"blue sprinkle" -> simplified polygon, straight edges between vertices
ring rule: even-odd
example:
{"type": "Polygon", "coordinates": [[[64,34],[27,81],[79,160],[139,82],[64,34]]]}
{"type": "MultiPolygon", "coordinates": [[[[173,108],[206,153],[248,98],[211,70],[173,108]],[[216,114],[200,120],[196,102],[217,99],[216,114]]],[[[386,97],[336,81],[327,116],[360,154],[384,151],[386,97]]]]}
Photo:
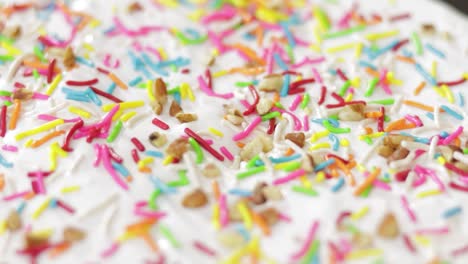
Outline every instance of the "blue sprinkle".
{"type": "Polygon", "coordinates": [[[393,49],[397,44],[398,46],[399,41],[397,40],[395,40],[388,45],[378,50],[373,52],[369,55],[368,54],[369,59],[373,60],[382,55],[388,52],[393,49]]]}
{"type": "Polygon", "coordinates": [[[1,154],[0,157],[0,165],[4,166],[6,168],[11,168],[13,167],[13,163],[11,163],[4,159],[4,158],[1,154]]]}
{"type": "Polygon", "coordinates": [[[443,59],[447,58],[446,57],[444,53],[438,49],[437,49],[433,46],[430,44],[428,43],[425,45],[427,49],[435,55],[443,59]]]}
{"type": "Polygon", "coordinates": [[[441,109],[442,109],[450,115],[455,118],[459,120],[464,120],[464,117],[452,109],[445,105],[441,105],[441,109]]]}
{"type": "Polygon", "coordinates": [[[81,57],[77,56],[75,58],[76,62],[78,62],[79,63],[87,66],[93,68],[95,67],[94,63],[81,57]]]}
{"type": "Polygon", "coordinates": [[[328,136],[333,145],[332,148],[334,151],[338,151],[340,146],[340,144],[339,140],[337,136],[333,134],[329,134],[329,136],[328,136]]]}
{"type": "MultiPolygon", "coordinates": [[[[160,68],[158,64],[154,63],[151,59],[147,54],[142,53],[142,57],[145,64],[150,67],[153,71],[163,76],[167,76],[169,75],[168,72],[167,72],[160,68]]],[[[141,70],[140,68],[139,70],[141,70]]]]}
{"type": "Polygon", "coordinates": [[[128,55],[132,61],[133,66],[135,70],[139,70],[140,68],[145,67],[143,61],[139,58],[131,51],[130,52],[129,50],[128,55]]]}
{"type": "Polygon", "coordinates": [[[300,154],[296,154],[294,155],[288,156],[276,158],[270,158],[271,162],[274,163],[281,163],[290,161],[300,158],[301,156],[300,154]]]}
{"type": "Polygon", "coordinates": [[[79,96],[87,96],[87,93],[84,91],[78,91],[71,89],[67,87],[62,87],[62,92],[63,92],[68,95],[79,96]]]}
{"type": "Polygon", "coordinates": [[[135,86],[140,83],[143,79],[141,76],[139,76],[134,79],[130,81],[129,80],[129,84],[128,82],[129,86],[135,86]]]}
{"type": "Polygon", "coordinates": [[[290,82],[290,77],[287,73],[284,77],[283,85],[280,93],[281,97],[286,97],[288,95],[290,82]]]}
{"type": "Polygon", "coordinates": [[[427,111],[426,116],[432,120],[434,120],[434,116],[433,113],[429,112],[428,113],[427,111]]]}
{"type": "Polygon", "coordinates": [[[247,32],[247,33],[244,34],[243,37],[245,40],[253,40],[257,37],[256,36],[251,34],[247,32]]]}
{"type": "Polygon", "coordinates": [[[108,88],[106,92],[110,94],[112,94],[116,88],[117,87],[116,83],[111,83],[111,84],[108,88]]]}
{"type": "Polygon", "coordinates": [[[409,137],[413,138],[413,140],[419,143],[428,144],[430,143],[430,139],[426,138],[418,137],[415,136],[405,132],[401,132],[400,135],[408,136],[409,137]]]}
{"type": "Polygon", "coordinates": [[[359,62],[359,66],[363,67],[367,67],[372,69],[374,70],[378,70],[378,68],[372,64],[366,61],[360,60],[359,62]]]}
{"type": "Polygon", "coordinates": [[[329,69],[328,72],[333,75],[336,76],[337,74],[337,73],[336,69],[329,69]]]}
{"type": "Polygon", "coordinates": [[[185,29],[184,32],[188,34],[188,36],[189,34],[191,38],[197,39],[201,37],[200,33],[197,31],[193,29],[189,28],[187,29],[185,29]]]}
{"type": "Polygon", "coordinates": [[[108,34],[114,31],[115,29],[115,27],[113,26],[109,27],[108,29],[104,30],[104,34],[108,34]]]}
{"type": "Polygon", "coordinates": [[[102,102],[91,88],[88,88],[86,92],[88,96],[91,100],[94,103],[98,106],[102,106],[102,102]]]}
{"type": "Polygon", "coordinates": [[[285,63],[281,58],[279,54],[279,53],[274,52],[273,57],[276,63],[281,69],[286,71],[288,68],[288,67],[285,63]]]}
{"type": "Polygon", "coordinates": [[[57,205],[57,200],[54,198],[53,197],[50,201],[49,206],[49,208],[57,208],[58,204],[57,205]]]}
{"type": "Polygon", "coordinates": [[[112,162],[112,167],[119,172],[122,176],[126,177],[130,176],[130,174],[128,170],[122,165],[116,162],[112,162]]]}
{"type": "Polygon", "coordinates": [[[335,192],[339,191],[342,187],[344,185],[345,181],[343,177],[342,177],[340,178],[339,178],[338,182],[332,187],[332,191],[335,192]]]}
{"type": "Polygon", "coordinates": [[[462,93],[460,92],[458,93],[459,105],[460,107],[464,107],[465,103],[464,97],[462,93]]]}
{"type": "Polygon", "coordinates": [[[405,49],[404,48],[403,52],[402,52],[405,57],[412,58],[413,57],[413,53],[405,49]]]}
{"type": "Polygon", "coordinates": [[[25,208],[26,206],[26,204],[23,200],[16,210],[18,214],[21,214],[25,208]]]}
{"type": "Polygon", "coordinates": [[[229,194],[235,195],[243,197],[247,197],[252,196],[252,192],[248,190],[236,189],[230,189],[229,192],[229,194]]]}
{"type": "Polygon", "coordinates": [[[175,92],[173,95],[175,101],[180,105],[181,105],[181,97],[180,92],[175,92]]]}
{"type": "Polygon", "coordinates": [[[424,78],[428,82],[433,86],[437,86],[437,81],[423,68],[420,64],[416,63],[415,66],[416,69],[424,78]]]}
{"type": "Polygon", "coordinates": [[[90,102],[90,98],[87,96],[70,95],[66,95],[66,99],[71,100],[83,102],[90,102]]]}
{"type": "Polygon", "coordinates": [[[249,241],[250,239],[250,234],[247,230],[243,224],[237,224],[235,227],[235,229],[240,233],[238,234],[242,235],[245,241],[249,241]]]}
{"type": "Polygon", "coordinates": [[[158,151],[153,151],[149,150],[144,153],[149,156],[158,158],[162,158],[164,157],[163,153],[162,153],[158,151]]]}
{"type": "Polygon", "coordinates": [[[444,138],[444,139],[450,135],[448,132],[444,131],[440,132],[440,137],[444,138]]]}
{"type": "Polygon", "coordinates": [[[292,49],[293,48],[296,46],[296,42],[293,36],[286,23],[280,23],[281,26],[288,41],[288,42],[292,49]]]}
{"type": "Polygon", "coordinates": [[[327,160],[321,163],[316,166],[315,165],[314,171],[319,171],[324,169],[335,162],[335,159],[332,158],[332,159],[327,160]]]}
{"type": "Polygon", "coordinates": [[[156,188],[160,189],[163,193],[168,194],[170,194],[177,193],[177,189],[169,186],[157,178],[153,176],[150,177],[150,178],[153,183],[154,184],[156,188]]]}
{"type": "Polygon", "coordinates": [[[462,208],[460,207],[456,207],[449,209],[445,211],[442,215],[443,218],[449,218],[454,216],[462,212],[462,208]]]}

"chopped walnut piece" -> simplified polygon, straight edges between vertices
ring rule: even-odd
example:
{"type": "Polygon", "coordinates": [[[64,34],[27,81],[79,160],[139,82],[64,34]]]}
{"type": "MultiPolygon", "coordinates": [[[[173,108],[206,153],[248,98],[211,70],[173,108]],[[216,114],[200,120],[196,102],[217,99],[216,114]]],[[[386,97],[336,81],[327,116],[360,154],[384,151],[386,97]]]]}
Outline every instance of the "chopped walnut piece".
{"type": "Polygon", "coordinates": [[[187,139],[184,138],[180,138],[175,140],[167,147],[166,152],[166,154],[178,159],[181,159],[184,153],[188,151],[188,144],[189,146],[187,139]]]}
{"type": "Polygon", "coordinates": [[[68,227],[64,229],[63,234],[64,240],[68,242],[78,242],[86,238],[86,233],[83,231],[79,229],[72,227],[68,227]]]}
{"type": "Polygon", "coordinates": [[[199,188],[198,188],[184,196],[183,200],[182,201],[182,205],[186,208],[199,208],[205,206],[208,202],[208,198],[205,192],[199,188]]]}
{"type": "Polygon", "coordinates": [[[393,213],[389,213],[384,216],[384,217],[380,223],[377,230],[377,233],[380,237],[388,239],[394,239],[398,237],[400,233],[399,228],[396,217],[393,213]]]}
{"type": "Polygon", "coordinates": [[[301,148],[304,147],[305,143],[305,135],[303,132],[300,132],[296,133],[289,133],[285,135],[285,139],[287,139],[293,142],[293,143],[301,148]]]}

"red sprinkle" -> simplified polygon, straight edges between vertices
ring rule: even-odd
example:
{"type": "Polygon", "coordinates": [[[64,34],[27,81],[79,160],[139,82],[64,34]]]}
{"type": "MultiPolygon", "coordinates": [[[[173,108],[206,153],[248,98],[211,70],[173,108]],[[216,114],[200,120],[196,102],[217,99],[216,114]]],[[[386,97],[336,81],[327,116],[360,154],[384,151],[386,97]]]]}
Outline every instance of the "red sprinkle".
{"type": "Polygon", "coordinates": [[[6,127],[7,119],[6,121],[7,111],[7,106],[5,105],[3,105],[1,109],[0,117],[1,121],[0,128],[0,137],[4,137],[6,133],[6,127]]]}
{"type": "Polygon", "coordinates": [[[311,78],[307,79],[305,79],[294,82],[290,84],[290,90],[293,90],[301,86],[307,84],[316,82],[315,81],[315,79],[311,78]]]}
{"type": "Polygon", "coordinates": [[[138,163],[140,160],[140,158],[136,149],[132,149],[131,154],[132,157],[135,163],[138,163]]]}
{"type": "Polygon", "coordinates": [[[48,66],[47,81],[50,84],[51,83],[53,79],[55,66],[56,62],[56,61],[55,57],[49,64],[48,66]]]}
{"type": "Polygon", "coordinates": [[[410,252],[415,253],[416,253],[416,249],[412,243],[409,237],[405,234],[404,236],[403,234],[403,239],[406,246],[410,252]]]}
{"type": "Polygon", "coordinates": [[[75,211],[71,206],[60,200],[57,200],[56,202],[57,206],[61,207],[63,209],[69,213],[74,215],[75,211]]]}
{"type": "Polygon", "coordinates": [[[84,81],[78,81],[70,80],[66,82],[67,85],[74,86],[88,86],[96,84],[99,80],[97,78],[93,79],[84,81]]]}
{"type": "Polygon", "coordinates": [[[98,95],[99,95],[108,99],[116,103],[120,103],[123,102],[122,100],[118,98],[113,95],[103,91],[99,89],[94,87],[90,87],[91,90],[98,95]]]}
{"type": "Polygon", "coordinates": [[[224,161],[224,156],[222,155],[208,144],[205,140],[192,130],[189,128],[185,128],[184,131],[187,135],[195,139],[200,145],[217,159],[220,161],[224,161]]]}
{"type": "Polygon", "coordinates": [[[321,89],[321,93],[320,98],[318,102],[319,105],[322,105],[324,103],[326,96],[327,90],[326,86],[322,86],[321,89]]]}
{"type": "Polygon", "coordinates": [[[258,104],[260,98],[258,93],[253,85],[249,85],[249,90],[251,94],[254,99],[253,105],[252,103],[247,110],[243,112],[243,114],[244,116],[249,115],[255,112],[257,104],[258,104]]]}
{"type": "Polygon", "coordinates": [[[304,93],[305,92],[305,88],[301,87],[299,88],[291,89],[288,91],[288,95],[293,95],[301,93],[304,93]]]}
{"type": "Polygon", "coordinates": [[[440,82],[439,81],[438,86],[445,85],[450,86],[454,86],[462,84],[466,82],[466,79],[465,78],[461,78],[463,79],[453,81],[445,82],[440,82]]]}
{"type": "Polygon", "coordinates": [[[14,87],[17,88],[25,88],[25,85],[21,83],[17,82],[15,82],[14,87]]]}
{"type": "Polygon", "coordinates": [[[269,125],[267,133],[268,134],[270,135],[273,134],[276,127],[276,121],[274,118],[269,120],[269,125]]]}
{"type": "Polygon", "coordinates": [[[344,82],[348,81],[348,78],[340,68],[337,68],[336,71],[337,75],[344,81],[346,81],[344,82]]]}
{"type": "Polygon", "coordinates": [[[155,117],[152,121],[153,124],[164,130],[168,130],[169,129],[169,125],[167,124],[161,120],[155,117]]]}
{"type": "Polygon", "coordinates": [[[378,131],[380,132],[384,132],[384,127],[385,113],[385,109],[382,105],[382,107],[380,107],[380,110],[382,114],[381,117],[378,118],[378,131]]]}
{"type": "Polygon", "coordinates": [[[409,13],[403,13],[405,14],[401,14],[390,17],[389,21],[394,22],[407,19],[411,18],[411,14],[409,13]]]}
{"type": "Polygon", "coordinates": [[[74,150],[71,148],[70,147],[70,143],[73,136],[76,132],[76,131],[82,127],[83,127],[84,123],[83,120],[80,119],[77,123],[76,122],[67,134],[61,148],[67,152],[70,152],[74,150]]]}
{"type": "Polygon", "coordinates": [[[215,257],[217,255],[215,251],[213,249],[209,248],[201,242],[197,241],[194,241],[193,244],[193,246],[202,252],[210,256],[215,257]]]}
{"type": "Polygon", "coordinates": [[[97,66],[97,70],[101,73],[106,74],[104,75],[109,75],[110,72],[108,70],[98,67],[97,66]]]}
{"type": "Polygon", "coordinates": [[[400,48],[409,43],[409,39],[405,39],[401,41],[391,49],[393,50],[391,51],[395,52],[399,50],[400,48]]]}
{"type": "Polygon", "coordinates": [[[144,145],[141,143],[142,142],[135,137],[133,137],[132,136],[131,141],[140,152],[146,151],[145,150],[145,148],[144,145]]]}
{"type": "Polygon", "coordinates": [[[109,154],[112,160],[113,160],[118,163],[122,163],[123,162],[123,158],[115,152],[115,150],[111,147],[107,148],[109,149],[109,154]]]}

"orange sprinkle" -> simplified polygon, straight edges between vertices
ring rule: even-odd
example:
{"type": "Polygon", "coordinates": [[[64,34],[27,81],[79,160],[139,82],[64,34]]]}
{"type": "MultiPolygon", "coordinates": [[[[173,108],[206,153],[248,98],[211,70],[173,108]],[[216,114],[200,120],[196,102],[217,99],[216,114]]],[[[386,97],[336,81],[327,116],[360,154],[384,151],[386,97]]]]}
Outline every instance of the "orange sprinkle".
{"type": "Polygon", "coordinates": [[[456,138],[455,138],[453,142],[455,146],[456,145],[458,147],[460,147],[461,143],[460,138],[458,137],[456,138]]]}
{"type": "Polygon", "coordinates": [[[364,181],[361,185],[358,186],[354,192],[354,195],[358,196],[359,195],[366,189],[373,184],[373,183],[377,178],[380,174],[381,170],[380,168],[376,168],[364,181]]]}
{"type": "Polygon", "coordinates": [[[385,128],[385,132],[388,132],[396,130],[402,130],[414,128],[417,126],[413,123],[407,123],[405,119],[404,118],[395,121],[391,123],[385,128]]]}
{"type": "MultiPolygon", "coordinates": [[[[48,70],[49,65],[47,64],[42,63],[39,61],[35,59],[36,60],[23,60],[22,64],[27,67],[32,68],[39,70],[48,70]]],[[[57,66],[55,66],[54,71],[55,73],[59,73],[60,72],[60,68],[57,66]]]]}
{"type": "Polygon", "coordinates": [[[330,174],[335,178],[339,177],[339,173],[337,169],[337,165],[335,163],[334,165],[329,167],[331,172],[330,174]]]}
{"type": "Polygon", "coordinates": [[[284,156],[285,155],[286,156],[290,156],[294,154],[295,153],[293,149],[292,148],[288,148],[285,152],[284,156]]]}
{"type": "Polygon", "coordinates": [[[212,187],[215,198],[218,200],[221,194],[219,187],[219,185],[217,181],[216,180],[212,182],[212,187]]]}
{"type": "Polygon", "coordinates": [[[261,229],[264,235],[269,236],[271,233],[270,229],[268,225],[263,217],[252,210],[251,211],[252,219],[255,224],[261,229]]]}
{"type": "Polygon", "coordinates": [[[365,132],[367,135],[372,133],[373,131],[374,130],[370,127],[367,126],[363,129],[365,129],[365,132]]]}
{"type": "Polygon", "coordinates": [[[130,175],[126,177],[126,181],[129,183],[131,183],[133,181],[133,177],[130,175]]]}
{"type": "Polygon", "coordinates": [[[148,218],[150,219],[145,219],[136,223],[130,225],[126,227],[126,231],[130,232],[134,232],[144,230],[142,229],[147,229],[157,222],[159,220],[152,218],[148,218]]]}
{"type": "Polygon", "coordinates": [[[31,145],[32,148],[36,148],[42,145],[53,138],[54,138],[61,135],[65,133],[65,131],[63,130],[58,130],[52,132],[37,140],[33,141],[33,142],[31,145]]]}
{"type": "Polygon", "coordinates": [[[142,237],[144,240],[149,246],[153,252],[157,252],[159,251],[159,247],[152,237],[150,235],[147,231],[146,233],[142,234],[142,237]]]}
{"type": "Polygon", "coordinates": [[[280,95],[277,91],[276,93],[275,91],[273,101],[276,103],[280,101],[280,95]]]}
{"type": "Polygon", "coordinates": [[[378,72],[373,69],[369,67],[366,67],[365,70],[368,74],[373,76],[374,77],[379,78],[380,76],[379,72],[378,72]]]}
{"type": "Polygon", "coordinates": [[[263,28],[260,26],[258,26],[255,31],[255,32],[257,39],[257,43],[259,46],[263,46],[264,34],[263,28]]]}
{"type": "Polygon", "coordinates": [[[0,192],[3,191],[3,190],[5,186],[5,178],[3,174],[0,174],[0,192]]]}
{"type": "Polygon", "coordinates": [[[244,143],[240,142],[236,142],[236,145],[240,148],[242,148],[246,145],[244,143]]]}
{"type": "Polygon", "coordinates": [[[335,163],[345,174],[348,177],[350,185],[353,186],[355,186],[355,179],[348,167],[340,160],[339,159],[335,159],[335,163]]]}
{"type": "Polygon", "coordinates": [[[16,127],[18,118],[20,113],[21,107],[21,101],[17,99],[15,99],[14,102],[14,110],[10,120],[9,127],[10,130],[14,130],[16,127]]]}
{"type": "Polygon", "coordinates": [[[414,95],[418,95],[426,85],[426,84],[424,81],[420,83],[414,91],[413,93],[414,95]]]}
{"type": "Polygon", "coordinates": [[[35,193],[31,191],[29,192],[22,197],[26,200],[30,200],[35,197],[35,193]]]}
{"type": "Polygon", "coordinates": [[[231,68],[229,71],[228,69],[229,73],[238,73],[246,75],[258,75],[264,72],[266,68],[262,67],[242,67],[244,68],[239,67],[237,68],[231,68]]]}
{"type": "Polygon", "coordinates": [[[411,58],[403,56],[398,55],[396,56],[395,56],[397,60],[411,64],[415,64],[416,62],[411,58]]]}
{"type": "Polygon", "coordinates": [[[125,90],[129,89],[128,88],[128,86],[113,73],[112,72],[108,74],[108,76],[116,85],[125,90]]]}
{"type": "Polygon", "coordinates": [[[365,115],[366,118],[380,118],[382,116],[382,112],[378,111],[375,111],[371,112],[366,112],[365,115]]]}
{"type": "Polygon", "coordinates": [[[355,168],[357,164],[355,160],[352,160],[347,163],[349,164],[346,164],[346,167],[350,170],[354,168],[354,166],[355,168]]]}
{"type": "Polygon", "coordinates": [[[57,257],[62,254],[71,247],[71,243],[65,241],[61,243],[60,243],[52,248],[48,253],[49,258],[53,258],[57,257]]]}
{"type": "Polygon", "coordinates": [[[404,99],[403,104],[417,108],[421,109],[425,111],[432,112],[434,111],[434,108],[430,106],[414,101],[410,100],[405,100],[404,99]]]}
{"type": "Polygon", "coordinates": [[[152,169],[148,167],[144,166],[146,167],[143,167],[139,168],[139,171],[143,173],[151,173],[152,171],[152,169]]]}
{"type": "Polygon", "coordinates": [[[250,48],[249,47],[239,43],[235,43],[235,44],[231,46],[231,47],[240,51],[255,62],[260,65],[265,65],[265,61],[257,55],[255,51],[250,48]]]}

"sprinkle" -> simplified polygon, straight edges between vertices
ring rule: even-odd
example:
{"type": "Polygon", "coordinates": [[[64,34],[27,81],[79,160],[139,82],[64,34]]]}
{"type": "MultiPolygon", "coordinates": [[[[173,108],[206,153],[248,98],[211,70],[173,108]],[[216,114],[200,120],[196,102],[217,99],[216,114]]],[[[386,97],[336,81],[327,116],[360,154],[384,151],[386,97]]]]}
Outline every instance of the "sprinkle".
{"type": "Polygon", "coordinates": [[[205,140],[189,128],[185,128],[184,131],[187,135],[195,139],[200,145],[217,159],[220,161],[224,161],[224,156],[223,156],[209,145],[205,140]]]}
{"type": "Polygon", "coordinates": [[[71,105],[68,109],[70,112],[76,114],[81,117],[85,118],[89,118],[91,117],[91,113],[87,112],[87,111],[82,109],[78,107],[72,106],[71,105]]]}
{"type": "Polygon", "coordinates": [[[62,79],[62,75],[60,74],[58,74],[53,80],[46,92],[46,95],[50,96],[55,90],[61,81],[62,79]]]}
{"type": "Polygon", "coordinates": [[[108,75],[109,78],[119,87],[124,90],[127,90],[128,88],[128,86],[113,73],[110,72],[108,75]]]}
{"type": "Polygon", "coordinates": [[[244,203],[246,202],[240,202],[239,204],[238,202],[237,208],[242,217],[244,224],[245,228],[249,230],[253,227],[252,217],[246,204],[244,203]]]}
{"type": "Polygon", "coordinates": [[[425,47],[431,52],[435,55],[442,59],[445,59],[446,57],[444,53],[437,49],[435,47],[428,43],[426,43],[425,47]]]}
{"type": "Polygon", "coordinates": [[[191,145],[194,150],[196,154],[196,162],[197,164],[201,164],[203,162],[204,156],[200,146],[196,140],[190,137],[189,140],[190,145],[191,145]]]}
{"type": "Polygon", "coordinates": [[[300,169],[293,172],[282,178],[279,178],[273,181],[273,184],[276,185],[284,184],[285,183],[295,179],[303,175],[305,175],[305,171],[302,169],[300,169]]]}
{"type": "Polygon", "coordinates": [[[420,39],[418,34],[415,32],[413,32],[411,36],[411,40],[415,48],[417,54],[419,55],[423,55],[423,47],[420,39]]]}
{"type": "Polygon", "coordinates": [[[51,201],[51,198],[46,198],[33,213],[32,218],[34,219],[38,219],[42,213],[46,210],[49,205],[51,201]]]}
{"type": "Polygon", "coordinates": [[[462,208],[460,207],[452,207],[454,208],[447,209],[447,210],[443,212],[442,217],[447,219],[448,218],[452,217],[461,213],[462,212],[462,208]]]}
{"type": "Polygon", "coordinates": [[[355,196],[359,195],[367,188],[372,185],[379,175],[381,171],[381,169],[380,168],[376,168],[364,181],[364,182],[355,189],[354,194],[355,196]]]}
{"type": "Polygon", "coordinates": [[[50,129],[52,129],[59,125],[63,124],[65,120],[61,119],[57,119],[53,121],[52,121],[40,126],[33,129],[32,129],[18,133],[15,137],[16,140],[18,141],[27,137],[41,133],[50,129]]]}
{"type": "Polygon", "coordinates": [[[250,169],[244,172],[241,172],[236,174],[236,178],[239,180],[244,179],[248,177],[265,171],[266,169],[266,167],[264,166],[259,166],[250,169]]]}
{"type": "Polygon", "coordinates": [[[154,119],[153,117],[152,123],[160,128],[164,130],[168,130],[169,129],[169,125],[164,122],[161,120],[155,117],[154,119]]]}
{"type": "Polygon", "coordinates": [[[369,208],[370,207],[366,206],[362,208],[361,209],[354,213],[350,216],[352,220],[356,221],[360,219],[366,215],[369,210],[369,208]]]}
{"type": "Polygon", "coordinates": [[[314,221],[311,226],[307,234],[307,236],[304,243],[298,251],[291,256],[291,260],[293,261],[297,261],[305,255],[306,255],[307,251],[311,246],[313,243],[314,239],[316,235],[317,230],[319,227],[319,223],[318,221],[314,221]]]}

